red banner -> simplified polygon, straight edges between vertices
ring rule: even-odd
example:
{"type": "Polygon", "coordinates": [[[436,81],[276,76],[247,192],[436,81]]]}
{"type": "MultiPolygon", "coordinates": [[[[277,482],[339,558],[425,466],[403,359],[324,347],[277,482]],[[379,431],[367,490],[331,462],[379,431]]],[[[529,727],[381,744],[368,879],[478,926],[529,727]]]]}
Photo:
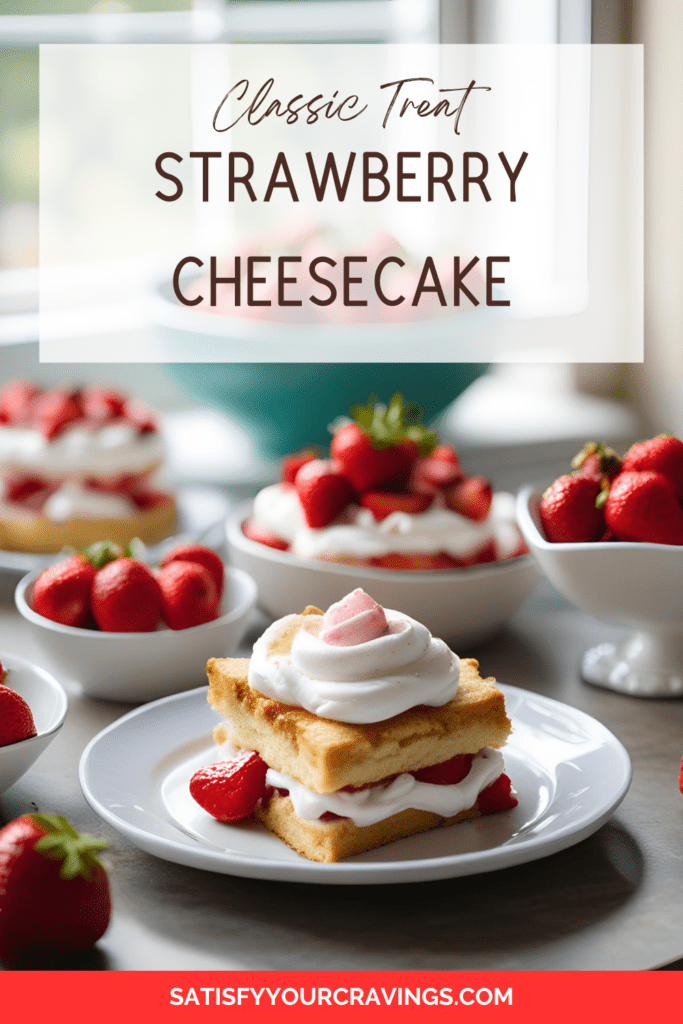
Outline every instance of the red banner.
{"type": "Polygon", "coordinates": [[[141,1021],[157,1023],[225,1019],[227,1014],[244,1022],[319,1019],[322,1013],[330,1021],[420,1021],[452,1019],[456,1014],[464,1021],[498,1021],[505,1024],[573,1024],[611,1020],[640,1022],[655,1013],[675,1013],[683,986],[677,972],[377,972],[24,972],[0,974],[1,1020],[21,1019],[23,1024],[44,1021],[47,1013],[51,1024],[75,1024],[87,1010],[101,1024],[141,1021]],[[26,995],[30,991],[41,994],[36,999],[26,995]]]}

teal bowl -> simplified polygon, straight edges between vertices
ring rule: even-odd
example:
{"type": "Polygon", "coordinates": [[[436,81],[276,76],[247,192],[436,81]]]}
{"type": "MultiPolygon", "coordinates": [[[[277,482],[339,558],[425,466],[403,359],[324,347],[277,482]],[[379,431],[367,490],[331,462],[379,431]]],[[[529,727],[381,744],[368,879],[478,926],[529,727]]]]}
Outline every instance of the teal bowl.
{"type": "Polygon", "coordinates": [[[266,458],[276,458],[311,444],[328,446],[330,438],[328,426],[337,416],[346,414],[352,404],[363,403],[372,395],[387,403],[395,392],[401,392],[407,400],[421,405],[426,423],[432,420],[484,371],[484,364],[452,363],[172,363],[169,369],[186,391],[206,404],[223,410],[241,425],[251,437],[259,455],[266,458]]]}

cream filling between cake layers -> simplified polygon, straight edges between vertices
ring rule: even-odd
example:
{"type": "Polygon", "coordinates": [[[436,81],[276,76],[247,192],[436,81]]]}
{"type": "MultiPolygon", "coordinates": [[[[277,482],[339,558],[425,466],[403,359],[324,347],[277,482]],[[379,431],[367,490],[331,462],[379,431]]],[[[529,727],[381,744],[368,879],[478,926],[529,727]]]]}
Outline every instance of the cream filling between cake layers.
{"type": "Polygon", "coordinates": [[[499,750],[485,746],[474,758],[468,775],[458,783],[443,785],[421,782],[409,773],[401,774],[387,784],[382,783],[354,791],[343,790],[324,794],[313,792],[285,774],[269,767],[266,776],[266,784],[278,790],[288,790],[296,815],[305,820],[316,820],[328,813],[351,819],[357,827],[370,826],[408,809],[429,811],[444,817],[451,817],[471,808],[482,791],[504,772],[504,759],[499,750]]]}
{"type": "Polygon", "coordinates": [[[28,475],[33,474],[52,481],[64,477],[105,479],[122,475],[137,475],[148,471],[162,462],[165,455],[164,440],[155,430],[140,435],[135,427],[125,422],[115,422],[94,430],[81,426],[68,427],[56,438],[49,440],[38,431],[25,428],[5,427],[0,428],[0,468],[28,475]]]}
{"type": "Polygon", "coordinates": [[[436,554],[442,552],[456,558],[471,555],[490,541],[495,541],[499,557],[511,556],[519,545],[519,534],[516,526],[514,496],[505,492],[496,492],[489,515],[483,521],[475,521],[434,503],[426,512],[415,514],[395,511],[378,523],[369,509],[352,506],[329,526],[317,529],[307,527],[296,489],[277,483],[263,489],[257,494],[254,504],[254,520],[265,532],[280,537],[290,545],[292,553],[302,557],[317,558],[344,556],[359,558],[373,558],[391,554],[436,554]]]}

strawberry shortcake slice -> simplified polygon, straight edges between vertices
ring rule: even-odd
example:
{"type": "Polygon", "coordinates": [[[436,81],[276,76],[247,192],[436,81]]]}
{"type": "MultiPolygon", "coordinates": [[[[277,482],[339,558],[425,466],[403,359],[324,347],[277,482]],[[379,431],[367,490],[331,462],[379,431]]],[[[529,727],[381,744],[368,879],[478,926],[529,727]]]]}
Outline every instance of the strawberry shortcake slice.
{"type": "Polygon", "coordinates": [[[43,553],[57,552],[67,544],[80,550],[104,536],[123,545],[134,535],[151,544],[172,534],[175,524],[175,501],[171,494],[156,487],[151,478],[164,459],[164,446],[155,414],[140,403],[110,388],[58,389],[43,391],[30,382],[13,382],[0,391],[0,548],[43,553]]]}
{"type": "Polygon", "coordinates": [[[214,731],[225,758],[198,770],[189,789],[201,806],[219,820],[235,821],[252,814],[298,853],[314,861],[333,862],[423,831],[514,807],[516,802],[500,751],[510,731],[503,695],[490,679],[481,679],[476,660],[459,658],[415,619],[382,607],[358,589],[323,613],[314,606],[274,622],[257,642],[251,659],[211,659],[208,664],[209,702],[227,720],[214,731]]]}

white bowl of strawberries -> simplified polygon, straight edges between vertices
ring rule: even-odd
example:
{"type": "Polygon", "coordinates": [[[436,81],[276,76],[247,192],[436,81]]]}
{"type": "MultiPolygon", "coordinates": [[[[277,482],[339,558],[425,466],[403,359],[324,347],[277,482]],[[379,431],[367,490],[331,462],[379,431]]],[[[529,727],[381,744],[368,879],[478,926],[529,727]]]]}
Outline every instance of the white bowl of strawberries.
{"type": "Polygon", "coordinates": [[[104,541],[45,570],[24,576],[15,590],[17,610],[35,627],[35,639],[58,677],[79,684],[83,692],[94,697],[123,701],[147,701],[200,685],[204,681],[206,660],[217,652],[229,655],[241,637],[257,598],[255,581],[239,569],[225,568],[218,554],[198,544],[183,544],[170,549],[156,571],[129,550],[125,552],[104,541]]]}
{"type": "Polygon", "coordinates": [[[337,424],[328,459],[311,450],[285,458],[281,482],[260,491],[252,506],[238,510],[226,525],[232,563],[256,578],[262,607],[276,618],[311,603],[324,607],[341,599],[352,588],[361,586],[387,607],[398,607],[424,622],[434,634],[459,645],[479,642],[494,633],[517,608],[535,584],[537,575],[517,527],[512,495],[495,494],[486,479],[465,476],[454,449],[437,443],[436,433],[421,425],[417,411],[396,394],[386,409],[371,402],[351,409],[351,418],[337,424]]]}
{"type": "Polygon", "coordinates": [[[47,671],[17,656],[3,653],[0,668],[0,793],[5,792],[27,771],[56,736],[64,721],[67,710],[67,697],[62,687],[47,671]]]}
{"type": "Polygon", "coordinates": [[[582,664],[582,675],[589,683],[636,696],[683,696],[683,441],[663,436],[632,446],[622,459],[605,446],[590,443],[573,463],[574,472],[559,478],[542,494],[528,487],[518,496],[518,520],[524,537],[541,570],[563,596],[591,615],[632,632],[623,643],[603,643],[586,652],[582,664]]]}

